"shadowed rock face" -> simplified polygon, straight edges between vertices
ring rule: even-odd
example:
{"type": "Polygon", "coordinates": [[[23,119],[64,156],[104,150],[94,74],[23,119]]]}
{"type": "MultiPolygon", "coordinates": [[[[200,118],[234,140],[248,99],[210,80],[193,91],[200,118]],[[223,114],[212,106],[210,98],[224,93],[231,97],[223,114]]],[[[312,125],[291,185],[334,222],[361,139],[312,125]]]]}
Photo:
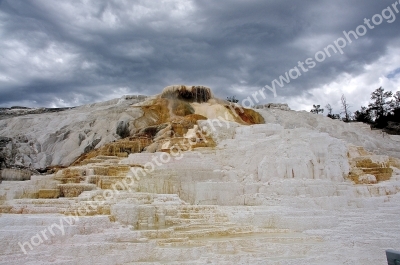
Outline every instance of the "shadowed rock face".
{"type": "Polygon", "coordinates": [[[128,137],[130,134],[129,127],[129,123],[125,121],[119,121],[118,125],[117,126],[116,133],[122,138],[128,137]]]}
{"type": "Polygon", "coordinates": [[[10,156],[7,151],[7,146],[12,140],[11,138],[5,137],[0,136],[0,170],[3,168],[7,167],[7,165],[9,162],[9,156],[10,156]]]}
{"type": "Polygon", "coordinates": [[[390,121],[389,120],[388,125],[382,130],[390,134],[396,135],[400,135],[400,122],[396,122],[390,121]]]}
{"type": "Polygon", "coordinates": [[[161,95],[162,98],[172,98],[184,100],[190,102],[197,102],[199,103],[206,102],[212,98],[213,98],[213,95],[210,88],[203,86],[190,86],[180,85],[176,85],[174,86],[169,86],[165,88],[164,89],[161,95]]]}

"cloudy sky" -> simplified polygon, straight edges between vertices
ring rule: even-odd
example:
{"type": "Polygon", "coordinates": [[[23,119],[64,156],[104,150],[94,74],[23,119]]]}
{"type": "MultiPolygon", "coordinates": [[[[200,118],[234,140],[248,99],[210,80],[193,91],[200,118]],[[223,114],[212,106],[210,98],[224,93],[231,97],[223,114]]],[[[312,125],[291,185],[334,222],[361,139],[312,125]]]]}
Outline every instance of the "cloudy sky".
{"type": "Polygon", "coordinates": [[[400,12],[400,5],[393,0],[304,0],[300,1],[276,0],[231,0],[227,1],[195,0],[114,0],[110,1],[94,0],[0,0],[0,106],[7,107],[16,105],[56,107],[73,106],[111,99],[127,94],[140,94],[151,95],[160,93],[163,87],[173,84],[204,85],[212,88],[216,96],[223,98],[234,95],[241,100],[290,72],[291,79],[281,87],[276,85],[276,98],[270,89],[265,89],[266,99],[259,98],[261,103],[276,102],[287,102],[292,109],[309,110],[314,103],[323,106],[330,102],[336,112],[340,112],[339,99],[343,93],[354,111],[368,103],[371,92],[380,86],[393,91],[400,91],[400,12]],[[334,45],[345,45],[342,54],[326,47],[334,45]],[[360,36],[349,35],[350,43],[342,33],[357,30],[360,36]],[[309,64],[300,68],[299,62],[305,62],[310,57],[309,64]],[[370,20],[367,26],[365,18],[370,20]]]}

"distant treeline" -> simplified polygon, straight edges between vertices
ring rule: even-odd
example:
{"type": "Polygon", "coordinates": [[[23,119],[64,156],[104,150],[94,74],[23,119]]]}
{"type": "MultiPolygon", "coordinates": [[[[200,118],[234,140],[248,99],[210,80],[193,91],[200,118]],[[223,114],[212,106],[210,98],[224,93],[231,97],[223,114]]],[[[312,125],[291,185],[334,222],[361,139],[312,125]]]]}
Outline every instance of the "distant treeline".
{"type": "MultiPolygon", "coordinates": [[[[367,106],[363,106],[358,110],[352,113],[345,97],[342,94],[341,100],[342,112],[337,114],[332,113],[332,108],[329,103],[325,107],[328,111],[327,117],[341,120],[345,122],[361,122],[370,124],[372,128],[382,129],[389,133],[396,134],[400,134],[400,90],[395,93],[391,91],[386,91],[381,87],[371,93],[371,101],[367,106]]],[[[324,109],[319,106],[321,105],[313,105],[312,113],[323,113],[324,109]]]]}

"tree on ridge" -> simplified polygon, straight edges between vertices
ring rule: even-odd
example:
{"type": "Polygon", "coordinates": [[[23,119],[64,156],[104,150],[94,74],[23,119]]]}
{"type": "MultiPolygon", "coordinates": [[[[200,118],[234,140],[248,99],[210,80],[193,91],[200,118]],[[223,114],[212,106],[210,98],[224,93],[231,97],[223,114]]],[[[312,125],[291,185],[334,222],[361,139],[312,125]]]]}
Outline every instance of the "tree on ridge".
{"type": "Polygon", "coordinates": [[[371,95],[371,100],[375,100],[374,101],[368,105],[370,110],[374,111],[375,120],[377,120],[381,119],[385,116],[387,116],[391,111],[392,100],[389,101],[393,94],[391,91],[386,91],[381,87],[380,87],[374,91],[371,95]]]}
{"type": "Polygon", "coordinates": [[[310,112],[313,113],[317,114],[325,112],[324,111],[324,109],[322,109],[321,110],[320,105],[313,105],[313,110],[312,108],[310,112]]]}
{"type": "Polygon", "coordinates": [[[328,104],[324,107],[327,108],[328,112],[327,117],[331,118],[332,119],[340,119],[340,115],[338,114],[334,114],[332,113],[333,109],[330,104],[328,104]]]}
{"type": "Polygon", "coordinates": [[[347,101],[343,93],[341,99],[342,108],[343,112],[341,113],[345,115],[344,116],[343,121],[345,122],[349,122],[351,119],[351,115],[349,110],[350,106],[351,105],[347,104],[347,101]]]}

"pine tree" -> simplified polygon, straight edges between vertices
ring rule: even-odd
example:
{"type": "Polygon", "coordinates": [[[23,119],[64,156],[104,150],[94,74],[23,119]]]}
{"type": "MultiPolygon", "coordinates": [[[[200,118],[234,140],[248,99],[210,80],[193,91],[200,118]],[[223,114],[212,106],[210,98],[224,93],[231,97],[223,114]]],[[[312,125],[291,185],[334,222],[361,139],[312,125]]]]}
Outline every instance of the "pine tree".
{"type": "Polygon", "coordinates": [[[362,105],[361,110],[356,110],[358,111],[354,112],[354,120],[359,121],[357,122],[372,123],[372,119],[370,109],[367,108],[363,106],[362,105]]]}
{"type": "Polygon", "coordinates": [[[382,87],[381,87],[377,89],[371,94],[371,100],[375,101],[369,104],[369,109],[373,112],[375,116],[375,120],[379,120],[385,117],[389,113],[391,112],[391,106],[392,102],[393,101],[389,100],[392,96],[394,94],[390,91],[386,91],[386,93],[382,87]]]}
{"type": "Polygon", "coordinates": [[[393,96],[394,99],[393,100],[391,105],[392,109],[399,109],[400,107],[400,91],[397,91],[393,96]]]}

